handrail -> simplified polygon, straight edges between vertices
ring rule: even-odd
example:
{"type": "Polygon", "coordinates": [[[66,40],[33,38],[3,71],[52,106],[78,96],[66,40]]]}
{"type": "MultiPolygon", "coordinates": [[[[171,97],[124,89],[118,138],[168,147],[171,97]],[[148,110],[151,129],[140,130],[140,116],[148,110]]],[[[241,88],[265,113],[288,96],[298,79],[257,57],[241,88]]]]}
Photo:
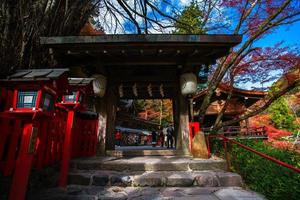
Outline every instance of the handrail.
{"type": "MultiPolygon", "coordinates": [[[[300,169],[295,167],[291,165],[276,159],[270,156],[260,152],[256,150],[238,142],[232,139],[230,139],[222,135],[208,135],[208,142],[210,138],[222,138],[224,143],[226,159],[228,166],[229,169],[229,158],[227,153],[226,142],[229,142],[237,145],[246,150],[256,154],[260,156],[277,164],[290,169],[297,173],[300,173],[300,169]]],[[[209,158],[210,156],[210,150],[209,141],[208,143],[208,148],[209,158]]]]}
{"type": "MultiPolygon", "coordinates": [[[[266,133],[267,131],[265,126],[256,127],[238,126],[226,126],[222,129],[217,131],[218,134],[222,134],[229,135],[233,134],[235,135],[237,134],[247,136],[264,136],[268,135],[266,133]]],[[[205,127],[201,129],[201,130],[206,133],[210,133],[211,131],[212,130],[208,127],[205,127]]]]}

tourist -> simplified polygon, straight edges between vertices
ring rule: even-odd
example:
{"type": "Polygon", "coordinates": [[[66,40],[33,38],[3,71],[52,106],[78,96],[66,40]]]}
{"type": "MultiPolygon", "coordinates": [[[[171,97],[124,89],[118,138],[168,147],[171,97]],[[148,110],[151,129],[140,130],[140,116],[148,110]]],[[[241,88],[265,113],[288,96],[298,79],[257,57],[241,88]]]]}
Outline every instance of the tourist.
{"type": "Polygon", "coordinates": [[[121,142],[122,136],[120,130],[117,130],[117,131],[115,135],[116,143],[117,146],[121,146],[121,142]]]}
{"type": "Polygon", "coordinates": [[[169,126],[167,129],[167,148],[173,148],[173,144],[174,130],[172,126],[169,126]]]}
{"type": "Polygon", "coordinates": [[[160,129],[159,134],[161,146],[162,148],[164,145],[164,135],[162,129],[160,129]]]}
{"type": "Polygon", "coordinates": [[[157,134],[157,133],[154,129],[151,134],[152,136],[152,146],[155,147],[156,146],[157,134]]]}
{"type": "Polygon", "coordinates": [[[135,146],[138,146],[139,142],[139,136],[136,134],[135,133],[134,140],[135,146]]]}

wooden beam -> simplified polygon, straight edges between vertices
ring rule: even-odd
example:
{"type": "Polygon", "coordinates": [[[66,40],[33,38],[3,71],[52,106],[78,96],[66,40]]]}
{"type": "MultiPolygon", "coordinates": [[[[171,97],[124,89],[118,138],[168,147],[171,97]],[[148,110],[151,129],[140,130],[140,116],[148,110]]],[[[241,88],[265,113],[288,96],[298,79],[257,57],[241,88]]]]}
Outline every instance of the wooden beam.
{"type": "Polygon", "coordinates": [[[46,37],[41,37],[39,42],[43,45],[48,45],[71,44],[105,44],[128,43],[146,43],[151,44],[156,43],[181,43],[194,44],[192,43],[212,44],[220,43],[227,44],[237,44],[241,42],[243,36],[237,35],[188,35],[163,34],[139,34],[141,35],[133,34],[126,34],[122,35],[122,34],[117,35],[112,35],[87,36],[68,36],[46,37]]]}

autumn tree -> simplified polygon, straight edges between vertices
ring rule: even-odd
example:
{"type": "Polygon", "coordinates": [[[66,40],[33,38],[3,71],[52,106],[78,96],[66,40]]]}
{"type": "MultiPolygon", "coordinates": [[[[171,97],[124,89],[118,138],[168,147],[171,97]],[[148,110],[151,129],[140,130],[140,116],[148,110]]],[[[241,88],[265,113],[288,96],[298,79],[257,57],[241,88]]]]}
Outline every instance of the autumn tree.
{"type": "MultiPolygon", "coordinates": [[[[214,30],[214,33],[224,32],[222,33],[239,34],[243,36],[243,42],[235,48],[231,49],[230,54],[222,59],[218,60],[216,65],[210,66],[211,73],[206,96],[205,96],[200,109],[199,120],[202,122],[215,90],[221,82],[225,82],[232,88],[235,86],[251,82],[256,83],[270,82],[278,79],[283,73],[285,77],[293,76],[293,80],[283,78],[287,84],[282,84],[280,90],[265,97],[259,107],[252,108],[237,118],[229,121],[222,121],[227,104],[226,102],[216,121],[213,128],[218,129],[225,125],[229,125],[240,121],[257,114],[264,110],[274,101],[278,98],[298,85],[300,81],[300,77],[297,71],[300,67],[299,56],[299,52],[290,48],[285,48],[278,44],[272,47],[261,48],[256,46],[256,42],[262,38],[275,31],[278,27],[290,24],[300,20],[300,5],[298,1],[292,0],[271,0],[267,1],[247,0],[208,0],[191,3],[191,8],[195,7],[195,3],[202,9],[199,13],[201,13],[203,17],[210,16],[210,19],[222,18],[224,20],[202,23],[200,28],[206,30],[214,30]],[[229,27],[227,21],[233,22],[229,27]],[[218,27],[213,29],[211,27],[218,27]]],[[[186,14],[187,9],[186,8],[181,16],[190,21],[187,16],[192,16],[186,14]]],[[[186,29],[187,33],[194,34],[193,30],[186,29]]],[[[228,94],[227,103],[231,97],[231,93],[228,94]]]]}
{"type": "Polygon", "coordinates": [[[134,100],[135,107],[137,108],[138,112],[138,117],[144,118],[145,119],[159,124],[163,126],[167,126],[168,124],[173,123],[173,110],[172,101],[169,99],[143,99],[139,100],[134,100]]]}
{"type": "MultiPolygon", "coordinates": [[[[134,33],[143,34],[172,31],[175,25],[188,33],[198,33],[218,33],[241,34],[244,42],[231,50],[229,55],[217,61],[216,65],[210,67],[213,71],[208,86],[208,92],[204,99],[200,111],[200,121],[202,121],[214,93],[220,82],[224,81],[233,86],[238,80],[242,81],[246,79],[265,81],[269,79],[268,72],[281,70],[279,74],[285,74],[285,77],[293,77],[293,80],[285,81],[289,84],[283,84],[281,90],[265,98],[262,105],[246,112],[237,119],[226,122],[222,120],[222,111],[215,125],[217,128],[234,123],[252,116],[264,110],[275,100],[299,84],[299,76],[293,76],[295,71],[290,72],[290,68],[299,69],[299,52],[293,52],[289,49],[278,51],[281,47],[257,48],[255,43],[260,39],[275,31],[277,27],[284,26],[300,20],[300,2],[296,0],[212,0],[194,1],[190,9],[197,20],[189,24],[191,20],[181,20],[179,14],[182,10],[170,0],[159,1],[155,0],[84,0],[31,0],[27,1],[15,0],[2,0],[0,4],[0,76],[5,76],[8,72],[20,68],[32,68],[49,66],[49,62],[46,58],[44,49],[39,44],[39,36],[78,35],[86,22],[91,18],[98,28],[102,28],[108,33],[134,33]],[[199,28],[192,27],[200,24],[199,28]],[[171,12],[166,11],[167,6],[171,12]]],[[[183,8],[185,16],[190,8],[183,8]]]]}
{"type": "Polygon", "coordinates": [[[26,1],[18,0],[1,0],[0,5],[0,77],[4,77],[10,72],[19,68],[36,68],[49,66],[50,64],[45,55],[47,52],[39,44],[39,36],[52,36],[79,35],[80,31],[89,20],[93,22],[97,27],[103,29],[108,33],[119,33],[123,32],[132,33],[151,33],[150,28],[153,31],[161,31],[166,28],[173,27],[173,24],[162,23],[161,18],[167,18],[175,22],[176,19],[164,13],[162,10],[163,5],[170,5],[170,2],[166,1],[159,3],[157,1],[145,0],[134,0],[130,1],[124,0],[51,0],[30,0],[26,1]]]}

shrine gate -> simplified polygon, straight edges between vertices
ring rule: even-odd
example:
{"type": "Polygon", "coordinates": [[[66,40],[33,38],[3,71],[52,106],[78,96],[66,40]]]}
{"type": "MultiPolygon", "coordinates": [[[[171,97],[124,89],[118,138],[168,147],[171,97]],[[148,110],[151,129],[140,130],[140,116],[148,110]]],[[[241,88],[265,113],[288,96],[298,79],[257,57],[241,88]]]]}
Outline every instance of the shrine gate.
{"type": "Polygon", "coordinates": [[[228,54],[230,49],[241,42],[241,35],[162,35],[159,34],[155,35],[111,35],[89,36],[41,37],[41,45],[49,49],[49,57],[54,67],[62,66],[70,69],[73,77],[104,77],[106,83],[105,92],[92,103],[96,112],[100,115],[99,119],[101,125],[98,140],[99,144],[97,149],[110,150],[114,149],[114,133],[117,108],[117,103],[120,98],[129,99],[158,99],[165,98],[172,99],[174,111],[174,124],[176,136],[176,149],[184,154],[190,154],[189,147],[190,143],[189,136],[189,96],[184,96],[181,91],[180,78],[184,73],[203,74],[202,77],[197,76],[198,82],[207,80],[207,74],[209,66],[215,63],[217,59],[228,54]]]}

